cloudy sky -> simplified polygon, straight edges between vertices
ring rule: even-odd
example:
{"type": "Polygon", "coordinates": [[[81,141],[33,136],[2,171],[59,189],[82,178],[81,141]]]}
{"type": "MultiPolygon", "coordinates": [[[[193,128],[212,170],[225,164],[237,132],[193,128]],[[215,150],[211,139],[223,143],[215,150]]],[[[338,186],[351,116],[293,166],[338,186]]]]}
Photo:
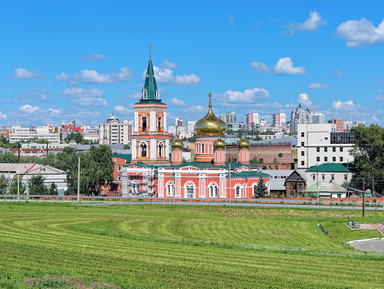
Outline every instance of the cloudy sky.
{"type": "Polygon", "coordinates": [[[120,119],[133,119],[133,104],[137,102],[144,82],[143,75],[148,63],[149,45],[152,45],[152,57],[162,100],[167,103],[170,118],[181,117],[187,120],[195,120],[206,114],[209,91],[214,95],[213,103],[216,114],[234,110],[241,117],[244,113],[258,112],[268,120],[273,113],[284,112],[288,114],[301,102],[304,106],[313,105],[328,118],[341,118],[345,120],[362,120],[383,125],[384,83],[384,1],[240,1],[69,1],[2,1],[0,5],[0,125],[22,124],[29,125],[59,124],[73,120],[83,124],[96,124],[106,120],[113,111],[120,119]]]}

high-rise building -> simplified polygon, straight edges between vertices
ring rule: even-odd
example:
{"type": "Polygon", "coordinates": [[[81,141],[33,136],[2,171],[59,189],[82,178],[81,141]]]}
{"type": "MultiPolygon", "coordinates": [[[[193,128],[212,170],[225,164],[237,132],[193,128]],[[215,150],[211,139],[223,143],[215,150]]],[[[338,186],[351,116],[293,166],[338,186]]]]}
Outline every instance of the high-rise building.
{"type": "Polygon", "coordinates": [[[360,125],[365,125],[365,121],[344,121],[344,130],[349,130],[353,127],[360,125]]]}
{"type": "Polygon", "coordinates": [[[311,117],[311,123],[316,124],[320,124],[325,123],[325,117],[323,113],[319,112],[313,112],[312,110],[311,117]]]}
{"type": "Polygon", "coordinates": [[[290,128],[291,133],[297,133],[297,128],[298,124],[302,124],[311,123],[311,118],[309,110],[307,109],[302,108],[301,103],[299,103],[299,105],[295,111],[292,111],[291,115],[291,119],[290,128]]]}
{"type": "Polygon", "coordinates": [[[258,113],[248,113],[250,114],[245,114],[244,117],[245,130],[250,131],[254,129],[255,129],[256,125],[258,125],[260,122],[260,114],[258,113]]]}
{"type": "Polygon", "coordinates": [[[273,125],[276,126],[284,126],[286,123],[286,114],[284,113],[278,113],[273,115],[273,125]]]}
{"type": "Polygon", "coordinates": [[[133,123],[125,120],[121,123],[117,117],[113,113],[110,118],[104,123],[99,124],[99,144],[105,144],[103,145],[114,144],[129,144],[131,139],[132,133],[133,123]]]}
{"type": "Polygon", "coordinates": [[[328,123],[335,124],[336,130],[339,131],[343,131],[344,129],[344,121],[340,119],[332,119],[328,121],[328,123]]]}
{"type": "Polygon", "coordinates": [[[225,120],[226,124],[231,124],[236,123],[236,117],[235,112],[226,112],[225,116],[225,120]]]}
{"type": "Polygon", "coordinates": [[[175,125],[176,127],[180,127],[183,126],[183,119],[181,118],[175,118],[175,125]]]}
{"type": "Polygon", "coordinates": [[[194,132],[194,127],[196,123],[196,121],[187,121],[187,133],[192,135],[194,132]]]}

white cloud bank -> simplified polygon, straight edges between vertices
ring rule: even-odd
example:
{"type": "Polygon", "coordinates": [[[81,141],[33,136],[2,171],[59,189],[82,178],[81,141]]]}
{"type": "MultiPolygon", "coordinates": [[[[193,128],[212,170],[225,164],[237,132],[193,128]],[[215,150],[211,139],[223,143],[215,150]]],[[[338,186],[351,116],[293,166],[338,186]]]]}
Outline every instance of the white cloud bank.
{"type": "Polygon", "coordinates": [[[371,22],[364,18],[359,19],[361,20],[349,20],[340,24],[337,29],[336,34],[346,42],[346,47],[357,47],[375,45],[379,45],[384,43],[384,19],[376,28],[371,22]]]}
{"type": "Polygon", "coordinates": [[[325,89],[329,88],[329,85],[325,83],[309,83],[308,86],[308,88],[314,90],[325,89]]]}
{"type": "Polygon", "coordinates": [[[252,103],[256,101],[257,100],[266,100],[270,98],[270,94],[269,93],[266,89],[262,88],[254,88],[252,89],[247,89],[244,91],[245,92],[228,90],[222,93],[216,94],[213,95],[215,99],[216,99],[221,102],[239,102],[252,103]]]}
{"type": "Polygon", "coordinates": [[[69,74],[61,73],[55,77],[57,81],[58,80],[69,80],[73,83],[82,82],[80,83],[93,84],[114,83],[118,81],[127,82],[133,79],[134,75],[132,71],[127,67],[122,67],[118,73],[99,73],[94,70],[85,69],[80,71],[80,73],[74,73],[73,75],[69,74]]]}
{"type": "Polygon", "coordinates": [[[40,108],[36,106],[34,107],[28,104],[21,106],[18,110],[22,112],[29,113],[31,114],[34,113],[40,109],[40,108]]]}
{"type": "Polygon", "coordinates": [[[108,106],[108,102],[103,98],[102,98],[104,94],[101,90],[97,89],[86,89],[74,87],[75,88],[68,88],[61,92],[62,97],[72,97],[74,102],[82,106],[108,106]]]}
{"type": "Polygon", "coordinates": [[[14,70],[13,77],[19,79],[35,79],[40,77],[45,78],[40,73],[36,72],[32,72],[27,70],[28,69],[22,68],[18,68],[14,70]]]}
{"type": "Polygon", "coordinates": [[[336,110],[350,110],[350,109],[355,107],[355,105],[353,101],[351,100],[347,101],[344,101],[346,102],[340,101],[332,101],[332,108],[336,110]]]}
{"type": "Polygon", "coordinates": [[[180,107],[184,107],[188,105],[182,100],[176,99],[177,98],[172,98],[170,102],[169,103],[174,106],[180,107]]]}
{"type": "Polygon", "coordinates": [[[287,75],[292,74],[290,75],[300,74],[304,74],[307,72],[306,71],[302,66],[298,67],[294,67],[293,64],[293,63],[290,57],[286,57],[284,58],[280,58],[274,67],[274,71],[276,74],[283,75],[287,75]]]}
{"type": "Polygon", "coordinates": [[[328,22],[324,21],[317,11],[312,11],[314,12],[310,12],[309,16],[303,23],[291,24],[287,25],[286,27],[289,31],[292,35],[293,34],[295,30],[302,31],[313,31],[317,30],[320,26],[324,25],[328,22]]]}
{"type": "Polygon", "coordinates": [[[259,72],[263,72],[270,73],[271,71],[271,70],[266,64],[259,61],[255,61],[257,62],[252,62],[251,64],[251,68],[253,68],[257,70],[259,72]]]}
{"type": "Polygon", "coordinates": [[[123,115],[129,115],[133,114],[133,110],[129,108],[119,105],[118,105],[114,107],[114,109],[118,114],[123,115]]]}

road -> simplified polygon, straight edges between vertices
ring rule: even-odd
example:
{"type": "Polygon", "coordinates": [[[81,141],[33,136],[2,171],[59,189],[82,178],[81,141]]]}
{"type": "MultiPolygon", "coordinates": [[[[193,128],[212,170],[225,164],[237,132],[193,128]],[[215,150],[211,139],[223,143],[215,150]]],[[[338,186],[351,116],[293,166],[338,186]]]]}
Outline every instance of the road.
{"type": "Polygon", "coordinates": [[[351,246],[358,250],[367,251],[384,252],[384,239],[380,239],[376,240],[367,240],[350,243],[351,246]]]}

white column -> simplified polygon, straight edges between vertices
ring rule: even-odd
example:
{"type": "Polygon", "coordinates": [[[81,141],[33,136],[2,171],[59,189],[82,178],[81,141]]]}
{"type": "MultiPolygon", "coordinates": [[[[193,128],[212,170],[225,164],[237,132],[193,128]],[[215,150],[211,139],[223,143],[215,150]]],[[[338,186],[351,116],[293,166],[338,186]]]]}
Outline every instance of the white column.
{"type": "Polygon", "coordinates": [[[156,111],[150,111],[150,132],[155,132],[156,130],[156,111]]]}
{"type": "Polygon", "coordinates": [[[165,156],[167,160],[169,157],[169,145],[170,147],[169,143],[169,139],[166,139],[166,149],[165,156]]]}
{"type": "Polygon", "coordinates": [[[150,142],[150,158],[152,159],[156,159],[156,152],[157,154],[156,147],[156,139],[151,139],[150,142]]]}
{"type": "Polygon", "coordinates": [[[181,198],[181,189],[182,191],[181,184],[181,178],[180,174],[176,174],[175,177],[175,197],[181,198]]]}
{"type": "Polygon", "coordinates": [[[136,139],[132,139],[132,148],[131,146],[132,154],[132,159],[136,159],[136,139]]]}
{"type": "Polygon", "coordinates": [[[164,132],[167,132],[167,122],[166,124],[167,117],[166,119],[167,112],[164,112],[164,118],[163,116],[164,120],[163,122],[164,128],[164,132]]]}
{"type": "Polygon", "coordinates": [[[220,196],[222,198],[226,198],[226,180],[225,175],[220,175],[219,180],[220,196]]]}
{"type": "Polygon", "coordinates": [[[158,196],[160,197],[164,197],[164,178],[163,174],[159,174],[158,181],[158,196]]]}
{"type": "Polygon", "coordinates": [[[134,114],[134,132],[138,132],[138,128],[139,120],[138,112],[135,111],[134,114]]]}

